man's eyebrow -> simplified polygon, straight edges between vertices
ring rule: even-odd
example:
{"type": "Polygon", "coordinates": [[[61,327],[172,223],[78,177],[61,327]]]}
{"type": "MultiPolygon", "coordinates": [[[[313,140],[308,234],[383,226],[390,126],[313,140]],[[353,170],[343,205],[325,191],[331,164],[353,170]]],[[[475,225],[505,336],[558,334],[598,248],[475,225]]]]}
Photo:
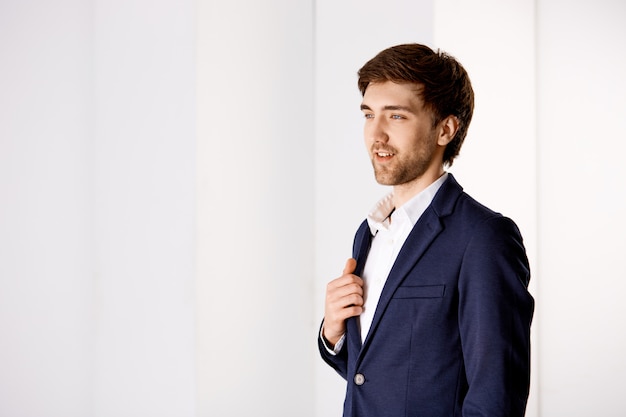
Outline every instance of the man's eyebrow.
{"type": "MultiPolygon", "coordinates": [[[[382,108],[383,111],[402,111],[410,113],[416,113],[410,107],[398,105],[387,105],[382,108]]],[[[366,104],[361,104],[360,108],[362,109],[360,110],[367,110],[372,111],[372,109],[366,104]]]]}

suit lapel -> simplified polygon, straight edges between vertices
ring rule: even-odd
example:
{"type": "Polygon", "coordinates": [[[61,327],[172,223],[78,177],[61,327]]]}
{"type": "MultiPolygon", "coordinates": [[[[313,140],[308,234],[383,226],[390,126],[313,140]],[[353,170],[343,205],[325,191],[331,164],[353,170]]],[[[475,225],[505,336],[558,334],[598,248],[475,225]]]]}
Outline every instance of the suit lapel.
{"type": "Polygon", "coordinates": [[[461,195],[462,189],[450,173],[449,176],[435,196],[431,204],[422,215],[411,231],[400,251],[386,281],[377,306],[370,329],[359,356],[359,361],[366,351],[369,344],[383,315],[397,288],[413,268],[431,244],[444,228],[441,219],[452,212],[457,199],[461,195]]]}
{"type": "MultiPolygon", "coordinates": [[[[369,250],[371,245],[372,237],[367,221],[364,221],[357,233],[353,249],[353,256],[357,262],[357,267],[354,274],[361,277],[369,250]]],[[[359,323],[357,317],[351,317],[346,321],[347,333],[349,339],[349,343],[353,346],[357,346],[360,351],[362,342],[359,323]]]]}
{"type": "Polygon", "coordinates": [[[438,217],[430,207],[424,213],[407,238],[390,272],[383,289],[378,303],[376,309],[369,332],[364,343],[364,348],[368,345],[373,334],[375,334],[377,327],[395,291],[416,264],[433,241],[443,228],[438,217]]]}

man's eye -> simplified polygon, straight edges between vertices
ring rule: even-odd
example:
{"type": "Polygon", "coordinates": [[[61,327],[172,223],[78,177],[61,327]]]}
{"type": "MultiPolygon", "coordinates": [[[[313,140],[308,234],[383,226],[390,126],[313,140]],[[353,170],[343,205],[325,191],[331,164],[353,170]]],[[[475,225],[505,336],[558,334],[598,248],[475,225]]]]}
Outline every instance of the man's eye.
{"type": "Polygon", "coordinates": [[[374,115],[369,113],[365,113],[367,114],[364,114],[365,119],[373,119],[374,117],[374,115]]]}
{"type": "Polygon", "coordinates": [[[392,115],[391,114],[391,118],[397,120],[405,119],[404,118],[404,116],[396,114],[392,115]]]}

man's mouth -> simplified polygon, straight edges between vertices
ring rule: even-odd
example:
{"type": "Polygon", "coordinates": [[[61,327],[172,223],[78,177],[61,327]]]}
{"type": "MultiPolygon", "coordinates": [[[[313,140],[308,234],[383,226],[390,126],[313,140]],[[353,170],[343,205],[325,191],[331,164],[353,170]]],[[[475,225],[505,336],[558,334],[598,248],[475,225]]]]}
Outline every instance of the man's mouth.
{"type": "Polygon", "coordinates": [[[374,150],[373,153],[374,157],[379,161],[385,161],[390,159],[395,156],[394,152],[390,150],[374,150]]]}

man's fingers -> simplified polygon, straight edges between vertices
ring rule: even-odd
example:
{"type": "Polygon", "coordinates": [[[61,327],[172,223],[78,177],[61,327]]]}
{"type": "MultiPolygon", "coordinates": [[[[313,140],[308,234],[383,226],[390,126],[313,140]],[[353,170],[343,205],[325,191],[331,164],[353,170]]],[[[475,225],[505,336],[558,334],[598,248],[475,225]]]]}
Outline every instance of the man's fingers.
{"type": "Polygon", "coordinates": [[[344,267],[342,276],[328,283],[326,293],[325,314],[324,335],[333,345],[345,331],[345,321],[347,318],[357,316],[361,314],[363,310],[363,280],[359,277],[353,274],[356,269],[357,263],[355,259],[349,257],[344,267]]]}
{"type": "Polygon", "coordinates": [[[355,259],[353,258],[349,258],[346,262],[342,275],[352,274],[356,269],[357,264],[355,259]]]}
{"type": "Polygon", "coordinates": [[[344,275],[328,283],[326,292],[327,296],[333,296],[333,298],[338,298],[350,293],[356,293],[363,294],[363,280],[359,277],[355,275],[344,275]]]}

